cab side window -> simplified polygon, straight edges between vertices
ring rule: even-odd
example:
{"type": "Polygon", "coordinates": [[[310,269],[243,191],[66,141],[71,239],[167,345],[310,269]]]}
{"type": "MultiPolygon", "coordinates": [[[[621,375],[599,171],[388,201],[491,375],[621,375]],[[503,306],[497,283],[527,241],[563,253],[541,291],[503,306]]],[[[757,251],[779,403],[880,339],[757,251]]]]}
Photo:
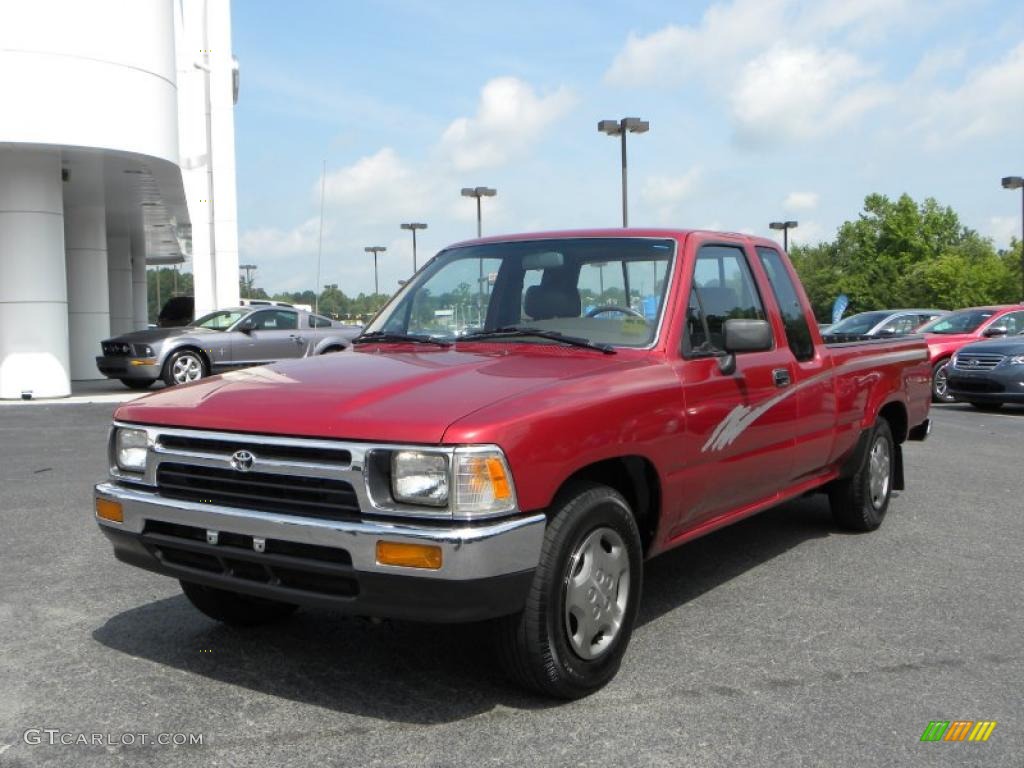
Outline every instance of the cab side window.
{"type": "Polygon", "coordinates": [[[1008,335],[1016,335],[1024,331],[1024,312],[1013,312],[1004,316],[993,323],[992,327],[1005,327],[1008,335]]]}
{"type": "Polygon", "coordinates": [[[810,328],[798,292],[780,253],[773,248],[757,247],[757,252],[762,265],[767,275],[782,317],[788,344],[795,358],[799,361],[806,361],[814,358],[814,347],[810,328]]]}
{"type": "Polygon", "coordinates": [[[683,343],[685,356],[698,356],[724,349],[724,325],[728,319],[766,319],[762,303],[743,250],[735,246],[709,245],[700,248],[697,255],[686,317],[686,326],[683,343]]]}

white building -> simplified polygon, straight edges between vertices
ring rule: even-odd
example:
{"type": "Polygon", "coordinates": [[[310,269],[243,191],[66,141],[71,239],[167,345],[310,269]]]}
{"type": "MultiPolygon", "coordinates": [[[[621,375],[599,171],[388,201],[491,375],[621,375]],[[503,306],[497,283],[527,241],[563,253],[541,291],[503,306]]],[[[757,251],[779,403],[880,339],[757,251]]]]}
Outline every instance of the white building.
{"type": "Polygon", "coordinates": [[[230,0],[25,0],[0,2],[0,398],[67,396],[71,380],[102,379],[95,364],[102,338],[147,326],[146,265],[192,262],[197,314],[239,302],[233,104],[237,97],[237,69],[231,49],[230,0]]]}

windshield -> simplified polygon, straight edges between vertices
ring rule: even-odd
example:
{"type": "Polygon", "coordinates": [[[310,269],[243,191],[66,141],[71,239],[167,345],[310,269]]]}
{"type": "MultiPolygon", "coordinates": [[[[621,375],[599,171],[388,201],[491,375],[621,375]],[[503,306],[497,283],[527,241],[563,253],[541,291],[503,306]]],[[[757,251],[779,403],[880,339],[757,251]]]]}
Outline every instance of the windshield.
{"type": "MultiPolygon", "coordinates": [[[[673,240],[628,238],[580,238],[485,244],[442,251],[415,279],[409,282],[370,325],[365,333],[413,334],[451,340],[484,331],[515,328],[539,329],[602,344],[629,347],[650,346],[656,335],[674,254],[673,240]]],[[[554,340],[540,337],[507,336],[487,338],[489,342],[510,341],[549,344],[554,340]]]]}
{"type": "Polygon", "coordinates": [[[233,310],[221,310],[210,313],[194,321],[191,325],[193,326],[216,330],[225,330],[231,326],[244,316],[248,312],[246,310],[237,309],[233,310]]]}
{"type": "Polygon", "coordinates": [[[865,334],[878,324],[890,316],[891,313],[882,311],[876,312],[866,312],[857,314],[845,319],[838,323],[831,326],[828,331],[829,334],[851,334],[860,335],[865,334]]]}
{"type": "Polygon", "coordinates": [[[938,319],[920,329],[921,333],[952,334],[971,333],[996,313],[992,310],[963,310],[938,319]]]}

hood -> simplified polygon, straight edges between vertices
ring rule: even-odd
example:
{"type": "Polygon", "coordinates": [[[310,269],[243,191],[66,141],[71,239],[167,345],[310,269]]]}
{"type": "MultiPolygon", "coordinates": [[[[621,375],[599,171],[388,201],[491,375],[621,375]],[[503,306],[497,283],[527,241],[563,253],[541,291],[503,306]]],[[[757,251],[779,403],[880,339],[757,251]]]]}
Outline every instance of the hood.
{"type": "Polygon", "coordinates": [[[619,364],[616,357],[560,347],[500,344],[477,347],[480,351],[435,350],[382,352],[375,346],[238,371],[158,392],[120,406],[114,418],[137,423],[203,429],[343,439],[438,444],[449,425],[481,408],[561,380],[589,375],[619,364]]]}
{"type": "Polygon", "coordinates": [[[152,343],[180,336],[195,336],[221,332],[215,330],[190,326],[181,326],[177,327],[164,327],[134,331],[104,340],[108,342],[127,343],[152,343]]]}
{"type": "Polygon", "coordinates": [[[1024,354],[1024,336],[1019,335],[1009,337],[987,340],[973,343],[961,348],[960,352],[971,352],[983,354],[1019,355],[1024,354]]]}

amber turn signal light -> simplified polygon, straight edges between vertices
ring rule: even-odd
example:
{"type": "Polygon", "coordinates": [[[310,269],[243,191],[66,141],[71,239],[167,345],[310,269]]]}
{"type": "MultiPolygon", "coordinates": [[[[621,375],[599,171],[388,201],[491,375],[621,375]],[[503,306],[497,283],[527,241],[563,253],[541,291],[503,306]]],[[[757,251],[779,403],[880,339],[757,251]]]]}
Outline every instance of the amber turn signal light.
{"type": "Polygon", "coordinates": [[[95,508],[97,516],[102,519],[119,523],[123,522],[123,506],[118,502],[102,498],[95,498],[95,508]]]}
{"type": "Polygon", "coordinates": [[[378,564],[437,570],[442,567],[442,551],[439,546],[382,541],[378,541],[376,548],[376,559],[378,564]]]}

